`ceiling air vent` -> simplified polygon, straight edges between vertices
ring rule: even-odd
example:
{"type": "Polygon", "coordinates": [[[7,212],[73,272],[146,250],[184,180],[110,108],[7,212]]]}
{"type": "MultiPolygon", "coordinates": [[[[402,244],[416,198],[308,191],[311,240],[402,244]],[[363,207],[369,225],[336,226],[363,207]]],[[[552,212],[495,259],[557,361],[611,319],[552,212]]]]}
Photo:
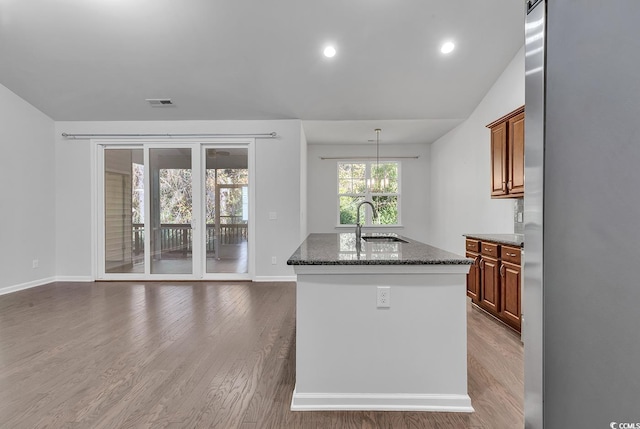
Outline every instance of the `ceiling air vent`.
{"type": "Polygon", "coordinates": [[[172,101],[172,100],[167,98],[165,99],[146,99],[146,103],[147,101],[151,107],[174,107],[175,105],[172,101]]]}

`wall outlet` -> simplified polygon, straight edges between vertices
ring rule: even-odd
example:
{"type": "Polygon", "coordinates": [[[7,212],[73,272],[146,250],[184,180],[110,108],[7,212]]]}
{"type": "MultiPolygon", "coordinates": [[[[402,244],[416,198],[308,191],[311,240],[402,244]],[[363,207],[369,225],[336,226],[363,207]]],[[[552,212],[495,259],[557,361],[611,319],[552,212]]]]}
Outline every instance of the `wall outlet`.
{"type": "Polygon", "coordinates": [[[377,307],[380,308],[390,308],[390,287],[388,286],[378,286],[377,289],[377,307]]]}
{"type": "Polygon", "coordinates": [[[276,220],[277,218],[277,212],[269,212],[269,220],[276,220]]]}
{"type": "Polygon", "coordinates": [[[276,256],[272,256],[271,259],[271,263],[272,265],[276,265],[277,264],[277,260],[276,256]]]}
{"type": "Polygon", "coordinates": [[[39,267],[39,261],[38,259],[34,259],[32,262],[32,268],[35,269],[39,267]]]}

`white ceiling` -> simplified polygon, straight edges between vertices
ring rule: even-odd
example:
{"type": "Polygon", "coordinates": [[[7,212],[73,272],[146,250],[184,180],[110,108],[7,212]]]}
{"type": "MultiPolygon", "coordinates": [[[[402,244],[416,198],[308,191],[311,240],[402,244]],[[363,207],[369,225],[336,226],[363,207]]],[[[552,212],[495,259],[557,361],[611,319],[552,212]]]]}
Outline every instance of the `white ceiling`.
{"type": "Polygon", "coordinates": [[[388,142],[430,143],[466,118],[523,44],[524,1],[516,0],[325,0],[316,1],[292,0],[0,0],[0,82],[55,120],[136,120],[303,119],[308,143],[362,143],[375,137],[374,128],[381,127],[388,142]],[[151,108],[144,100],[148,98],[172,98],[176,107],[151,108]],[[446,57],[439,52],[439,45],[448,38],[456,42],[456,50],[446,57]],[[322,51],[327,43],[335,44],[338,54],[332,59],[323,58],[322,51]]]}

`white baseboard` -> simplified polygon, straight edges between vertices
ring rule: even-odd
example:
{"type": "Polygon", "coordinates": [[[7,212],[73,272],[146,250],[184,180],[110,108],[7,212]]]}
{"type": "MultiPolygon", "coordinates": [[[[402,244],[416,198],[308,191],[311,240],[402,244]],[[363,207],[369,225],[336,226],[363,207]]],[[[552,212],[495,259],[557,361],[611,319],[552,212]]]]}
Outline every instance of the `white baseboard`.
{"type": "Polygon", "coordinates": [[[255,276],[253,280],[255,282],[295,282],[297,281],[297,277],[298,276],[295,275],[291,276],[255,276]]]}
{"type": "Polygon", "coordinates": [[[61,282],[93,282],[94,278],[91,276],[57,276],[54,281],[61,282]]]}
{"type": "Polygon", "coordinates": [[[31,288],[44,285],[50,283],[55,282],[57,278],[53,277],[49,277],[15,285],[7,286],[0,288],[0,295],[2,295],[14,292],[31,288]]]}
{"type": "Polygon", "coordinates": [[[354,410],[395,411],[426,411],[449,412],[473,412],[470,396],[463,394],[354,394],[298,393],[294,390],[291,406],[291,411],[331,411],[354,410]]]}
{"type": "Polygon", "coordinates": [[[0,288],[0,295],[2,295],[18,291],[40,286],[51,283],[56,282],[92,282],[94,281],[93,277],[89,276],[58,276],[54,277],[50,277],[36,280],[20,284],[8,286],[0,288]]]}

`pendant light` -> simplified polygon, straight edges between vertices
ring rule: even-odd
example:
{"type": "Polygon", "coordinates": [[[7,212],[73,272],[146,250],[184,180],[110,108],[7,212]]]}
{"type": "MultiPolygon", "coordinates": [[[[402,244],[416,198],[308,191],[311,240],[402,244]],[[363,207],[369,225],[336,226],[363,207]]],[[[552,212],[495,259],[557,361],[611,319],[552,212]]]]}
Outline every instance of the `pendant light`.
{"type": "Polygon", "coordinates": [[[369,190],[374,191],[383,192],[389,184],[389,180],[385,171],[384,177],[378,180],[376,176],[379,172],[379,140],[381,129],[376,127],[375,131],[376,135],[376,159],[375,174],[371,174],[372,178],[367,180],[367,186],[369,190]]]}

